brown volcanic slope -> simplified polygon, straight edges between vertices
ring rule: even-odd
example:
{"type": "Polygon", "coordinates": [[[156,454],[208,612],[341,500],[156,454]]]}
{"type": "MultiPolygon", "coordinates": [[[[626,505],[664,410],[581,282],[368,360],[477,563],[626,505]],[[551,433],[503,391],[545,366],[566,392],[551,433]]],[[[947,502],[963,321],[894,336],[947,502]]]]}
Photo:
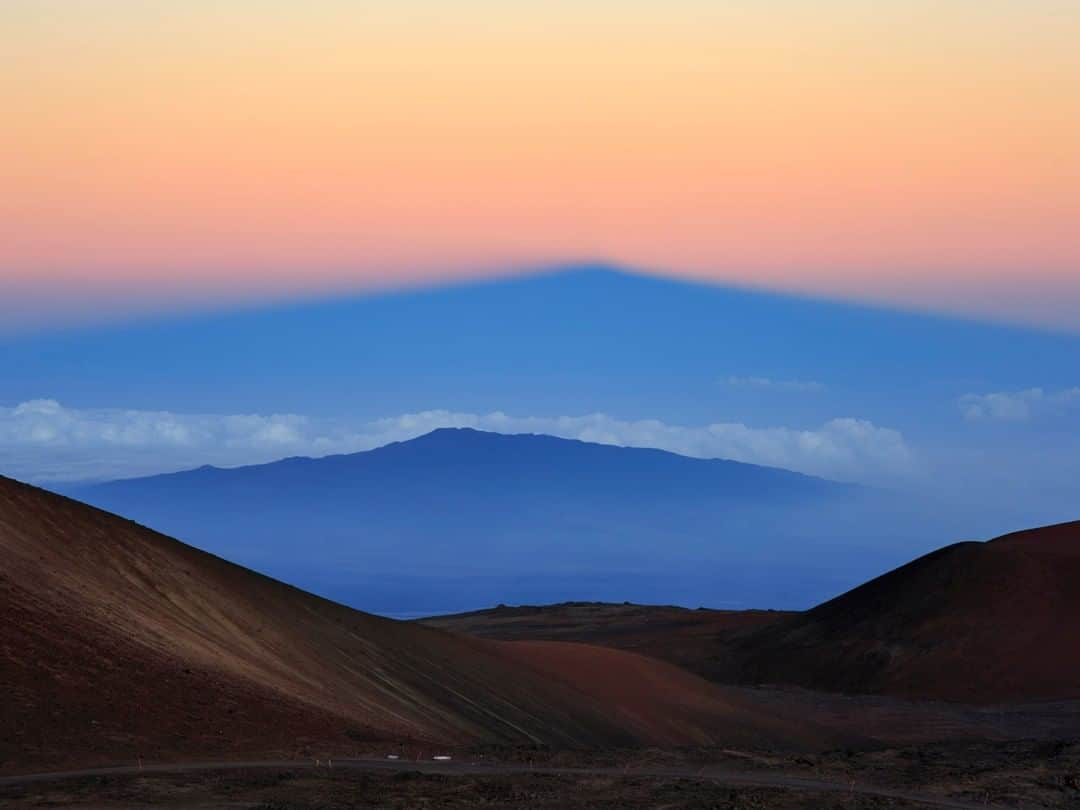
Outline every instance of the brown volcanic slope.
{"type": "Polygon", "coordinates": [[[717,637],[732,631],[764,626],[798,615],[793,612],[761,610],[732,611],[632,604],[628,603],[567,602],[545,606],[500,606],[486,610],[420,619],[419,623],[480,637],[504,640],[535,641],[539,640],[583,642],[632,651],[671,662],[693,671],[699,670],[716,652],[717,637]]]}
{"type": "Polygon", "coordinates": [[[83,504],[0,477],[0,674],[5,695],[0,704],[0,769],[10,770],[132,760],[137,756],[155,760],[317,751],[359,740],[411,740],[461,744],[486,741],[539,742],[560,746],[650,744],[818,744],[832,737],[805,723],[781,720],[740,692],[713,685],[666,663],[628,653],[592,649],[584,645],[518,645],[465,637],[410,623],[395,622],[348,609],[260,575],[83,504]],[[604,688],[618,678],[619,690],[604,688]]]}
{"type": "Polygon", "coordinates": [[[576,603],[537,607],[501,607],[486,611],[425,619],[423,623],[489,638],[574,640],[641,652],[676,664],[719,683],[795,685],[815,690],[982,703],[1080,699],[1080,522],[1017,533],[988,542],[959,543],[934,552],[804,613],[692,610],[670,607],[576,603]]]}
{"type": "Polygon", "coordinates": [[[796,617],[752,631],[730,634],[718,653],[700,668],[718,681],[796,684],[815,689],[982,703],[1080,698],[1080,521],[1012,534],[984,543],[957,543],[923,557],[796,617]]]}

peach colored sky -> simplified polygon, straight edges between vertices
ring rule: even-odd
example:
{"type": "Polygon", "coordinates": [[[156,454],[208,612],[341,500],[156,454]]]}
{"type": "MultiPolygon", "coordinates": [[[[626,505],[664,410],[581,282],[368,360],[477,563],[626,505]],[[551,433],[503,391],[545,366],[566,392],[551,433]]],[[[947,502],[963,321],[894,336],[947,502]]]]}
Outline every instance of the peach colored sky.
{"type": "Polygon", "coordinates": [[[0,296],[0,317],[67,318],[91,302],[114,310],[172,303],[443,281],[480,272],[594,258],[663,273],[1067,325],[1080,321],[1080,9],[1074,0],[882,0],[777,0],[755,4],[698,0],[497,3],[492,0],[406,0],[377,4],[339,0],[146,3],[133,0],[7,0],[0,9],[0,296]]]}

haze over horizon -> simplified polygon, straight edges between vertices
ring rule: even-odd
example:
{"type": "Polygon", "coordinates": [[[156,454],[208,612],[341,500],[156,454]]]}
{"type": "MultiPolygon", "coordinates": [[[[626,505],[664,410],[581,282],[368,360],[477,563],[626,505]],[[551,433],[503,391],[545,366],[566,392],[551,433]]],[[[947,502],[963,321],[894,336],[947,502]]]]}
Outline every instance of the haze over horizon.
{"type": "MultiPolygon", "coordinates": [[[[730,459],[879,487],[907,500],[911,516],[924,520],[925,535],[910,534],[911,549],[969,536],[985,536],[1074,518],[1080,455],[1080,340],[1078,336],[585,268],[567,272],[376,295],[363,295],[14,336],[0,343],[0,473],[54,487],[212,466],[233,467],[295,456],[324,456],[366,450],[444,427],[469,427],[503,433],[537,433],[615,445],[664,449],[690,457],[730,459]]],[[[822,533],[841,532],[839,524],[822,524],[822,533]]]]}

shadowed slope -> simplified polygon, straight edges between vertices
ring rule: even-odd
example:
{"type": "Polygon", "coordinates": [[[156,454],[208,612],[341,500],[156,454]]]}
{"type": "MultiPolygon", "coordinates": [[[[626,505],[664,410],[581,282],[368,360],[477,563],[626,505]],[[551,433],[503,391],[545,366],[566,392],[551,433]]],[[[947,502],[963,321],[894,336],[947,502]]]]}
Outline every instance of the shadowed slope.
{"type": "Polygon", "coordinates": [[[986,543],[958,543],[921,558],[794,618],[735,636],[706,667],[719,680],[799,684],[810,688],[986,703],[1080,697],[1080,649],[1075,632],[1080,609],[1080,522],[1012,534],[986,543]]]}
{"type": "Polygon", "coordinates": [[[0,664],[8,693],[0,711],[4,736],[0,767],[155,758],[301,750],[306,744],[342,743],[348,738],[453,742],[532,741],[564,746],[732,741],[809,740],[813,735],[736,707],[741,698],[660,662],[624,653],[600,666],[578,667],[576,655],[560,653],[560,678],[507,645],[371,616],[323,600],[84,505],[0,477],[0,609],[5,617],[0,636],[0,664]],[[616,702],[599,688],[617,673],[640,684],[616,702]],[[692,681],[697,697],[693,705],[683,704],[676,693],[692,681]]]}
{"type": "Polygon", "coordinates": [[[1080,647],[1075,633],[1080,611],[1080,522],[1015,533],[989,542],[958,543],[933,552],[804,613],[785,612],[688,610],[675,607],[578,603],[533,607],[506,607],[421,620],[425,624],[494,639],[580,641],[653,655],[719,683],[794,685],[821,691],[887,695],[913,699],[939,699],[977,704],[1080,699],[1080,647]]]}

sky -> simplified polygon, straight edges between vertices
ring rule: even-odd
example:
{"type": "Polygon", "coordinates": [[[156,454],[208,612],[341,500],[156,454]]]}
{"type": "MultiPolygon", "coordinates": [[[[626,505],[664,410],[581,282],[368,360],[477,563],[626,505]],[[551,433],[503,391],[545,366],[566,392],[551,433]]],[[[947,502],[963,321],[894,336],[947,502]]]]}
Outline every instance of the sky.
{"type": "Polygon", "coordinates": [[[0,7],[0,329],[7,334],[67,326],[406,287],[419,288],[585,262],[604,262],[656,274],[1076,330],[1080,317],[1080,48],[1080,7],[1072,0],[773,0],[757,3],[704,0],[554,0],[544,3],[420,0],[385,2],[248,0],[147,3],[140,0],[6,0],[0,7]]]}

